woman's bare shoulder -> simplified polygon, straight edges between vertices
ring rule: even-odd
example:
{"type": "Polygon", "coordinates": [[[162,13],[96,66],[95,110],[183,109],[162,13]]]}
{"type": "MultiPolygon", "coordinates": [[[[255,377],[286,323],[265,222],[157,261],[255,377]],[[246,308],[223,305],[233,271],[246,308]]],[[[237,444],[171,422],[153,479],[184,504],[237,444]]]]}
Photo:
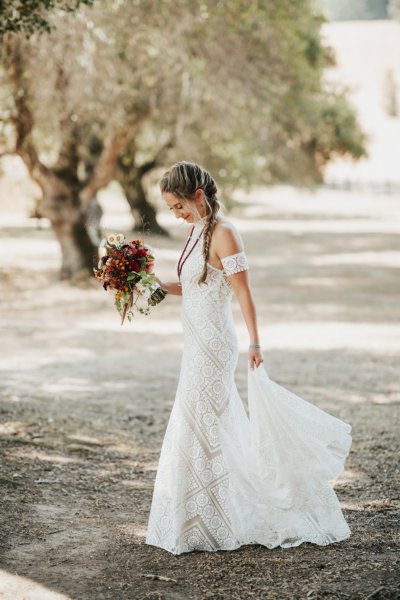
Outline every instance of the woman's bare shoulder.
{"type": "Polygon", "coordinates": [[[223,253],[229,253],[233,254],[242,250],[243,248],[243,244],[241,236],[236,226],[228,219],[221,217],[215,225],[213,237],[215,241],[215,248],[218,254],[223,253]]]}
{"type": "Polygon", "coordinates": [[[214,229],[215,235],[221,238],[240,237],[240,234],[236,226],[233,222],[228,219],[224,217],[220,217],[217,221],[214,229]]]}

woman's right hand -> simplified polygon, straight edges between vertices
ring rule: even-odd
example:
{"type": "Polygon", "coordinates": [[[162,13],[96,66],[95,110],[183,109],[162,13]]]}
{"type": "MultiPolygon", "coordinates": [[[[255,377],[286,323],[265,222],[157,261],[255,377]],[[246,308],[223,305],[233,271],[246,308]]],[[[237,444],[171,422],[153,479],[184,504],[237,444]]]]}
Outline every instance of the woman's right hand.
{"type": "Polygon", "coordinates": [[[254,371],[254,367],[259,368],[260,364],[264,362],[261,349],[259,348],[249,347],[248,356],[249,354],[249,365],[252,371],[253,369],[254,371]]]}
{"type": "Polygon", "coordinates": [[[182,291],[181,286],[179,282],[163,282],[158,278],[156,276],[156,280],[160,287],[172,295],[176,295],[180,296],[182,295],[182,291]]]}

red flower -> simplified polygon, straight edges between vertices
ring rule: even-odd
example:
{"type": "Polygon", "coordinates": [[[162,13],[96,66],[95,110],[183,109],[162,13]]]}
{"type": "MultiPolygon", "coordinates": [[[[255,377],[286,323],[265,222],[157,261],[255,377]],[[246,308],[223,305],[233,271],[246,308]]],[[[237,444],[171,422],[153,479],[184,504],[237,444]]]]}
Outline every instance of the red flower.
{"type": "Polygon", "coordinates": [[[140,270],[140,264],[139,262],[135,260],[131,260],[129,263],[129,269],[132,271],[139,272],[140,270]]]}
{"type": "Polygon", "coordinates": [[[139,257],[143,257],[147,256],[147,250],[144,248],[137,248],[135,251],[135,256],[141,258],[139,257]]]}

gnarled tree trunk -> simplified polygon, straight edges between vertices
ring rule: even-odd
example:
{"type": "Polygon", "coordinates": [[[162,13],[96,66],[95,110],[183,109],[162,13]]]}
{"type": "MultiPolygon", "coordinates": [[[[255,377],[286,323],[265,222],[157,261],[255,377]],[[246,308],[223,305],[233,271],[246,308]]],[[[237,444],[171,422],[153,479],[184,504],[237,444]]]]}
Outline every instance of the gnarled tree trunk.
{"type": "Polygon", "coordinates": [[[117,178],[124,192],[134,218],[134,225],[133,230],[145,233],[152,233],[166,236],[170,236],[168,232],[157,222],[157,213],[153,206],[148,202],[143,184],[143,178],[138,169],[126,170],[119,168],[117,174],[117,178]]]}
{"type": "MultiPolygon", "coordinates": [[[[109,136],[102,142],[84,181],[78,177],[80,162],[79,150],[82,134],[76,121],[64,116],[60,122],[60,128],[63,137],[56,165],[49,167],[41,161],[32,132],[34,128],[34,115],[31,109],[30,92],[24,59],[24,49],[18,36],[9,35],[5,41],[4,62],[8,80],[12,88],[14,108],[11,120],[14,125],[16,136],[14,152],[20,156],[26,165],[33,180],[39,185],[43,192],[42,213],[49,220],[60,244],[62,254],[61,279],[72,279],[85,275],[93,275],[93,267],[98,258],[97,246],[101,233],[100,225],[101,209],[96,200],[96,193],[115,177],[118,158],[124,151],[127,144],[136,134],[141,121],[146,115],[147,108],[127,121],[121,128],[110,131],[109,136]]],[[[60,82],[65,80],[61,64],[60,69],[60,82]]],[[[149,212],[150,223],[154,228],[154,220],[149,212]]]]}
{"type": "Polygon", "coordinates": [[[153,159],[146,162],[138,166],[135,162],[137,150],[135,141],[133,138],[125,147],[123,153],[120,154],[117,165],[116,178],[120,184],[124,192],[134,218],[134,231],[146,232],[166,236],[170,236],[169,232],[160,225],[157,220],[157,213],[155,208],[148,200],[143,182],[145,176],[153,169],[161,164],[165,153],[172,145],[173,141],[171,140],[157,151],[153,159]]]}
{"type": "Polygon", "coordinates": [[[93,267],[96,263],[98,257],[97,244],[89,234],[87,221],[88,217],[87,210],[83,210],[79,199],[80,187],[79,181],[74,178],[74,173],[69,173],[69,177],[66,177],[65,167],[62,178],[50,170],[41,182],[44,195],[42,205],[43,215],[49,219],[61,247],[62,257],[62,264],[59,276],[63,279],[72,279],[76,277],[93,274],[93,267]]]}

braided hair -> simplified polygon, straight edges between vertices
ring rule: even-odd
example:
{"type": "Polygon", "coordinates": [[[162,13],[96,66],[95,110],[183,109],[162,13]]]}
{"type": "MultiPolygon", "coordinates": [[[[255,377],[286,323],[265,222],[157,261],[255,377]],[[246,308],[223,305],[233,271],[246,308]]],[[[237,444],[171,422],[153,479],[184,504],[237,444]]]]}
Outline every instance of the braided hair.
{"type": "MultiPolygon", "coordinates": [[[[198,281],[199,284],[205,282],[207,277],[207,266],[212,234],[217,221],[217,216],[222,206],[217,197],[218,191],[217,185],[209,172],[198,164],[185,161],[180,161],[171,166],[164,174],[161,179],[160,184],[161,193],[171,193],[179,198],[189,202],[194,199],[196,189],[200,188],[203,190],[206,207],[206,217],[205,228],[203,238],[203,249],[204,265],[202,273],[198,281]]],[[[202,218],[194,202],[192,201],[191,212],[199,218],[202,218]]]]}

